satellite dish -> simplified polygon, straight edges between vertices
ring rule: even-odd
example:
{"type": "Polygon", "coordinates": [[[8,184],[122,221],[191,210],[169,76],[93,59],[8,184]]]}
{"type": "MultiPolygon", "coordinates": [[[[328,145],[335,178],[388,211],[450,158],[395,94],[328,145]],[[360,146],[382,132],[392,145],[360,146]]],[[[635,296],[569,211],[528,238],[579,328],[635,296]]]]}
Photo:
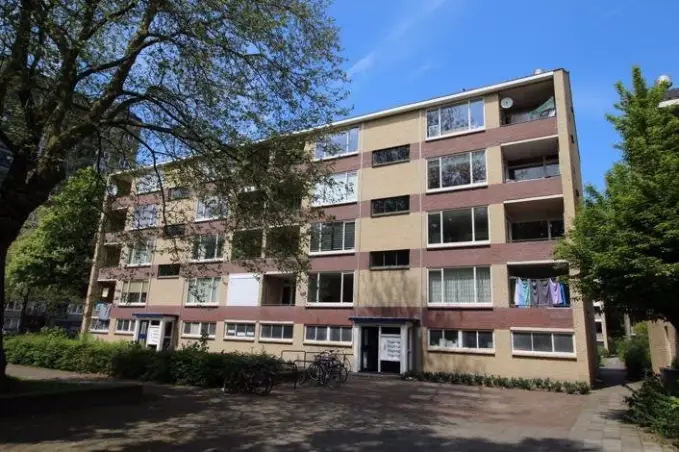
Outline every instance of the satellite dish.
{"type": "Polygon", "coordinates": [[[513,99],[509,97],[506,97],[501,100],[500,104],[503,109],[508,109],[512,107],[513,105],[513,99]]]}

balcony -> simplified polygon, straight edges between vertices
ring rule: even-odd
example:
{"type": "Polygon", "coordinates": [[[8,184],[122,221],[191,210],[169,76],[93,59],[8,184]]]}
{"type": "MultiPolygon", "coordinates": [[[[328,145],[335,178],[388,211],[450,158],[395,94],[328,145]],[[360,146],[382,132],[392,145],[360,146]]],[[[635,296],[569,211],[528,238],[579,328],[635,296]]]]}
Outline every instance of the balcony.
{"type": "Polygon", "coordinates": [[[101,264],[101,268],[113,268],[118,267],[120,262],[122,250],[122,244],[105,244],[102,248],[101,264]]]}
{"type": "Polygon", "coordinates": [[[296,279],[294,274],[268,274],[263,276],[262,297],[261,306],[294,306],[296,299],[296,279]]]}
{"type": "Polygon", "coordinates": [[[551,178],[561,175],[560,174],[559,150],[557,137],[549,137],[533,140],[523,141],[505,145],[502,146],[502,152],[504,179],[505,183],[526,181],[551,178]]]}
{"type": "Polygon", "coordinates": [[[107,213],[104,226],[104,234],[105,232],[104,241],[106,243],[115,243],[119,241],[118,236],[121,233],[125,230],[127,215],[127,209],[117,209],[119,210],[114,210],[107,213]]]}
{"type": "Polygon", "coordinates": [[[508,276],[510,307],[519,308],[567,308],[571,307],[570,292],[568,286],[568,268],[566,264],[550,262],[546,263],[528,263],[508,264],[508,276]]]}
{"type": "Polygon", "coordinates": [[[513,243],[536,241],[547,241],[556,240],[564,235],[563,204],[563,197],[548,197],[550,198],[518,200],[514,202],[505,202],[505,212],[507,228],[507,243],[513,243]]]}
{"type": "Polygon", "coordinates": [[[515,124],[537,120],[556,116],[556,111],[553,81],[549,80],[542,83],[532,84],[511,89],[500,93],[500,116],[502,125],[506,125],[515,124]]]}

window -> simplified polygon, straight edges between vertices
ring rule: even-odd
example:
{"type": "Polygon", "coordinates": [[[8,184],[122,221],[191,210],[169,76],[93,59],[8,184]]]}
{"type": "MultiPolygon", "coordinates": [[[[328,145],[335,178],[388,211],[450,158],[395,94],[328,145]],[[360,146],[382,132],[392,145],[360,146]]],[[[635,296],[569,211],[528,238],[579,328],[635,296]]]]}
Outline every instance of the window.
{"type": "Polygon", "coordinates": [[[512,331],[513,352],[519,352],[542,353],[555,353],[574,354],[574,348],[573,333],[533,332],[520,332],[512,331]]]}
{"type": "Polygon", "coordinates": [[[118,333],[133,334],[135,330],[136,325],[136,321],[133,319],[119,319],[116,321],[115,332],[118,333]]]}
{"type": "Polygon", "coordinates": [[[188,337],[199,337],[206,336],[214,340],[216,332],[216,322],[184,322],[183,336],[188,337]]]}
{"type": "Polygon", "coordinates": [[[214,278],[194,278],[189,280],[186,305],[219,304],[219,285],[221,278],[216,277],[214,278]]]}
{"type": "Polygon", "coordinates": [[[147,241],[143,242],[138,242],[128,245],[128,258],[127,265],[131,266],[150,265],[153,252],[154,242],[152,241],[147,241]]]}
{"type": "Polygon", "coordinates": [[[461,244],[480,242],[488,242],[489,238],[489,230],[488,211],[487,207],[476,207],[472,208],[449,210],[438,212],[432,212],[428,214],[428,245],[461,244]]]}
{"type": "Polygon", "coordinates": [[[358,152],[358,140],[359,128],[355,127],[335,134],[316,144],[316,150],[315,155],[316,159],[322,159],[346,155],[353,154],[358,152]]]}
{"type": "Polygon", "coordinates": [[[5,318],[3,322],[3,330],[10,331],[18,330],[19,328],[20,323],[20,319],[18,318],[5,318]]]}
{"type": "Polygon", "coordinates": [[[90,325],[90,331],[99,332],[108,332],[110,324],[110,320],[109,320],[92,319],[90,325]]]}
{"type": "Polygon", "coordinates": [[[564,236],[564,225],[563,220],[548,220],[546,221],[536,221],[516,223],[511,223],[511,242],[541,240],[550,240],[564,236]]]}
{"type": "Polygon", "coordinates": [[[484,99],[476,99],[457,104],[443,107],[427,111],[427,138],[439,137],[458,132],[471,131],[484,128],[484,99]]]}
{"type": "Polygon", "coordinates": [[[357,201],[357,172],[347,172],[345,173],[340,173],[330,176],[330,181],[326,184],[318,184],[315,189],[313,204],[315,206],[329,205],[353,202],[357,201]]]}
{"type": "Polygon", "coordinates": [[[120,302],[122,304],[145,304],[146,302],[149,282],[140,280],[138,281],[124,281],[123,283],[120,302]]]}
{"type": "Polygon", "coordinates": [[[192,260],[196,261],[213,260],[217,260],[222,259],[223,253],[224,237],[221,235],[203,235],[194,237],[192,253],[192,260]]]}
{"type": "Polygon", "coordinates": [[[72,303],[68,305],[67,309],[67,313],[71,315],[81,315],[83,314],[84,306],[81,304],[74,304],[72,303]]]}
{"type": "Polygon", "coordinates": [[[255,323],[237,323],[225,322],[225,339],[235,339],[250,340],[254,340],[255,336],[255,323]]]}
{"type": "Polygon", "coordinates": [[[354,250],[355,242],[355,221],[348,221],[346,222],[320,223],[311,226],[310,253],[321,253],[325,252],[354,250]]]}
{"type": "Polygon", "coordinates": [[[552,177],[560,175],[559,161],[557,155],[520,160],[507,163],[507,181],[522,181],[546,178],[552,177]]]}
{"type": "Polygon", "coordinates": [[[348,272],[344,273],[318,273],[309,275],[309,288],[308,303],[344,303],[349,304],[353,303],[354,281],[354,276],[353,272],[348,272]]]}
{"type": "Polygon", "coordinates": [[[175,224],[173,225],[165,225],[164,230],[165,236],[170,238],[173,237],[180,237],[184,235],[186,230],[186,226],[183,224],[175,224]]]}
{"type": "Polygon", "coordinates": [[[381,166],[395,163],[406,162],[410,160],[410,145],[400,146],[378,150],[372,152],[372,167],[381,166]]]}
{"type": "Polygon", "coordinates": [[[260,339],[269,340],[288,341],[292,341],[293,337],[293,324],[271,324],[267,323],[260,325],[260,339]]]}
{"type": "Polygon", "coordinates": [[[157,174],[154,172],[139,177],[135,179],[136,193],[141,194],[149,193],[158,191],[161,189],[162,173],[160,179],[157,174]]]}
{"type": "Polygon", "coordinates": [[[493,331],[471,331],[453,330],[429,329],[429,347],[454,350],[456,349],[479,350],[493,350],[494,346],[493,339],[493,331]]]}
{"type": "Polygon", "coordinates": [[[228,210],[226,202],[221,200],[217,197],[213,196],[202,200],[197,200],[196,214],[195,221],[204,221],[217,219],[225,217],[228,210]]]}
{"type": "Polygon", "coordinates": [[[262,254],[263,236],[263,232],[260,228],[255,230],[249,230],[237,231],[233,233],[232,244],[232,249],[231,260],[261,258],[262,254]]]}
{"type": "Polygon", "coordinates": [[[173,200],[188,198],[190,194],[188,189],[184,187],[174,187],[176,188],[171,188],[168,193],[168,200],[172,201],[173,200]]]}
{"type": "Polygon", "coordinates": [[[228,283],[227,298],[226,302],[227,306],[260,306],[260,288],[262,277],[253,273],[230,273],[228,283]]]}
{"type": "Polygon", "coordinates": [[[468,152],[435,158],[427,160],[427,188],[429,191],[447,189],[458,187],[476,186],[485,184],[487,180],[486,161],[486,150],[468,152]]]}
{"type": "Polygon", "coordinates": [[[409,195],[386,198],[371,200],[371,216],[379,216],[402,213],[406,213],[410,211],[409,203],[410,199],[409,195]]]}
{"type": "Polygon", "coordinates": [[[328,326],[305,326],[305,341],[324,342],[351,344],[352,342],[352,327],[328,326]]]}
{"type": "Polygon", "coordinates": [[[5,310],[8,311],[15,311],[17,312],[21,310],[21,303],[19,302],[14,301],[12,302],[7,302],[5,306],[5,310]]]}
{"type": "Polygon", "coordinates": [[[470,267],[468,268],[429,269],[429,294],[428,303],[433,305],[440,304],[492,304],[491,289],[490,267],[470,267]]]}
{"type": "Polygon", "coordinates": [[[132,223],[132,229],[143,229],[155,227],[157,222],[158,205],[142,205],[134,208],[134,211],[132,223]]]}
{"type": "Polygon", "coordinates": [[[162,264],[158,266],[158,277],[161,278],[178,277],[180,272],[180,264],[162,264]]]}
{"type": "Polygon", "coordinates": [[[407,250],[380,251],[370,252],[370,268],[375,269],[395,267],[409,267],[409,262],[410,250],[406,249],[407,250]]]}

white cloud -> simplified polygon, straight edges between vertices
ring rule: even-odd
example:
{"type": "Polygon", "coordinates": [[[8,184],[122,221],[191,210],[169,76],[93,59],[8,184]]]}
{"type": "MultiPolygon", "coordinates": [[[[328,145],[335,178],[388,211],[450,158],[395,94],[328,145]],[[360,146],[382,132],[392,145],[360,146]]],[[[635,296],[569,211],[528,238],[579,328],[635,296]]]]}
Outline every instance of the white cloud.
{"type": "Polygon", "coordinates": [[[372,51],[360,59],[353,65],[348,69],[347,74],[351,76],[358,74],[367,70],[373,66],[375,57],[375,51],[372,51]]]}
{"type": "Polygon", "coordinates": [[[434,66],[431,62],[426,62],[420,66],[410,73],[409,78],[411,79],[415,79],[423,75],[435,67],[434,66]]]}

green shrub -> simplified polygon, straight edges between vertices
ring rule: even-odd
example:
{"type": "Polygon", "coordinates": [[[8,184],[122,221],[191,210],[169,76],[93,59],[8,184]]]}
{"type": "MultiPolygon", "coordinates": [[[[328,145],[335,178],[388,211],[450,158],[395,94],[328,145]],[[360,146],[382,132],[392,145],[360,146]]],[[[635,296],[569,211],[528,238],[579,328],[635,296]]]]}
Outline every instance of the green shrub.
{"type": "Polygon", "coordinates": [[[633,391],[632,395],[625,400],[628,406],[628,410],[626,414],[627,420],[641,426],[646,427],[659,434],[665,437],[674,440],[679,446],[679,398],[671,396],[663,386],[659,376],[653,376],[646,379],[641,387],[637,390],[633,391]]]}
{"type": "Polygon", "coordinates": [[[628,379],[634,381],[642,379],[650,373],[652,367],[651,362],[650,349],[648,337],[648,326],[646,322],[641,322],[634,326],[635,335],[629,338],[622,338],[617,341],[615,346],[618,356],[627,369],[628,379]]]}

